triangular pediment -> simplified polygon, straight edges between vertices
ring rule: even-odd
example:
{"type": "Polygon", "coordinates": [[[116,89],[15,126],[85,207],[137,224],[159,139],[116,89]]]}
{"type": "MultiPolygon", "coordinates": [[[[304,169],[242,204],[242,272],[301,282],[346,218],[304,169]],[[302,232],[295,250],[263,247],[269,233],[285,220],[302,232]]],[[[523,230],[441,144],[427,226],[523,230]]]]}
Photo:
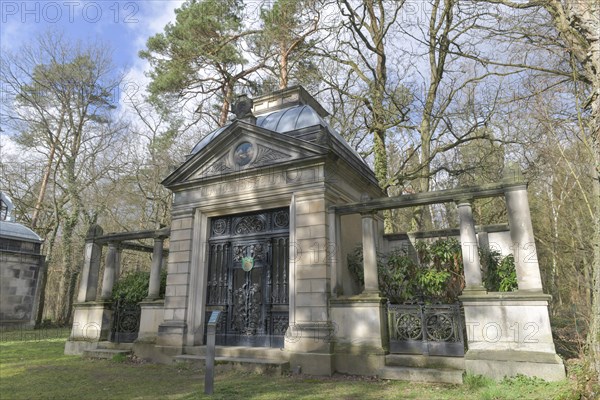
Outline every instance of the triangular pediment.
{"type": "Polygon", "coordinates": [[[268,166],[294,162],[294,161],[326,154],[328,150],[327,148],[307,141],[295,138],[240,121],[236,121],[224,130],[200,151],[192,156],[163,181],[164,186],[170,187],[180,183],[198,181],[219,177],[223,178],[230,174],[250,171],[268,166]]]}

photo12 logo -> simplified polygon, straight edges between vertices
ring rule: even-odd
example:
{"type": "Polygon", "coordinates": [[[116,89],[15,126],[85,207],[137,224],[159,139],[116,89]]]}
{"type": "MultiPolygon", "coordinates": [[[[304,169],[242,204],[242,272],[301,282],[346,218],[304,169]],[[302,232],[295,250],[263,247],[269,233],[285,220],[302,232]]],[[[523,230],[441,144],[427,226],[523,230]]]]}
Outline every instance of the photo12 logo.
{"type": "Polygon", "coordinates": [[[138,23],[139,21],[136,17],[139,11],[139,6],[137,2],[129,1],[65,1],[61,2],[45,1],[2,1],[0,7],[2,23],[12,22],[31,23],[74,23],[75,21],[82,20],[89,23],[96,23],[102,20],[117,23],[138,23]]]}

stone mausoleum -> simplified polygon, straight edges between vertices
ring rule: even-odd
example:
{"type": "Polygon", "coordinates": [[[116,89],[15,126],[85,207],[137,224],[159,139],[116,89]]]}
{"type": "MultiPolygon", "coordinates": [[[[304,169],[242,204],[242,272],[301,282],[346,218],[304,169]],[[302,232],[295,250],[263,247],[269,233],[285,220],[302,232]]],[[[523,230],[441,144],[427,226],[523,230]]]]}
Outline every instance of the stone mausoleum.
{"type": "Polygon", "coordinates": [[[65,350],[69,354],[133,351],[139,356],[161,362],[204,359],[207,318],[213,310],[222,312],[216,331],[217,356],[221,361],[293,369],[307,374],[328,375],[336,372],[428,381],[461,382],[463,370],[498,377],[520,373],[552,380],[564,378],[564,366],[555,352],[548,315],[549,296],[543,294],[527,200],[526,183],[512,180],[492,185],[388,198],[379,188],[373,172],[343,138],[326,124],[327,111],[301,87],[293,87],[254,100],[242,96],[234,107],[235,120],[201,139],[186,160],[162,182],[174,195],[171,227],[156,231],[103,234],[100,229],[92,229],[88,239],[73,329],[65,350]],[[461,228],[451,234],[460,237],[463,253],[466,286],[461,297],[461,305],[444,308],[420,304],[411,309],[393,309],[379,293],[376,254],[411,238],[383,236],[381,210],[447,202],[457,201],[461,228]],[[148,299],[142,302],[136,341],[131,344],[109,342],[116,320],[110,294],[118,272],[119,249],[131,246],[130,239],[154,237],[153,258],[148,299]],[[486,245],[494,236],[507,249],[509,242],[524,249],[522,258],[516,257],[519,291],[509,293],[487,293],[483,287],[477,246],[486,245]],[[470,205],[474,198],[504,196],[509,214],[508,225],[497,227],[475,227],[470,205]],[[349,274],[346,257],[360,244],[363,250],[364,288],[359,288],[349,274]],[[168,237],[167,287],[164,299],[157,298],[164,243],[168,237]],[[96,299],[102,248],[107,247],[100,296],[96,299]]]}
{"type": "Polygon", "coordinates": [[[0,191],[0,326],[5,327],[11,326],[28,327],[34,326],[39,302],[39,277],[44,260],[41,254],[41,239],[37,234],[27,227],[14,221],[12,200],[0,191]]]}

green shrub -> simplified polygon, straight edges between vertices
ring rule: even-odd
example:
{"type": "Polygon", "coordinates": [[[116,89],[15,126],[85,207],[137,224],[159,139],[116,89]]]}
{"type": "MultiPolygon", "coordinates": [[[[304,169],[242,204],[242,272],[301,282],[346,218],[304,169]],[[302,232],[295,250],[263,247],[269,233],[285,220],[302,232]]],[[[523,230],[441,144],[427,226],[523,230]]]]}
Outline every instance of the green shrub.
{"type": "MultiPolygon", "coordinates": [[[[445,239],[437,241],[430,245],[424,242],[416,242],[418,262],[408,255],[407,251],[403,249],[395,249],[386,255],[378,254],[377,259],[380,291],[393,303],[401,303],[415,300],[421,298],[431,301],[455,302],[464,285],[462,270],[462,259],[460,255],[460,245],[456,239],[445,239]]],[[[364,280],[362,248],[358,247],[348,258],[348,267],[351,274],[360,286],[364,285],[364,280]]]]}
{"type": "MultiPolygon", "coordinates": [[[[385,257],[380,255],[378,258],[378,264],[379,286],[382,293],[393,303],[400,303],[417,297],[420,293],[420,288],[419,281],[411,278],[418,276],[418,266],[408,255],[405,250],[395,249],[385,257]]],[[[360,266],[362,267],[362,256],[360,266]]]]}
{"type": "Polygon", "coordinates": [[[502,259],[500,252],[492,251],[480,250],[480,258],[482,266],[485,272],[483,276],[483,282],[486,289],[492,292],[509,292],[517,289],[517,285],[516,270],[513,255],[508,255],[502,259]]]}
{"type": "Polygon", "coordinates": [[[364,277],[363,260],[363,256],[362,247],[359,246],[354,249],[352,253],[348,254],[347,258],[348,264],[348,269],[352,277],[355,281],[360,287],[364,287],[364,277]]]}
{"type": "MultiPolygon", "coordinates": [[[[150,275],[150,273],[146,271],[133,271],[122,276],[115,284],[113,288],[112,297],[115,301],[119,299],[128,303],[136,304],[145,299],[148,295],[148,290],[150,275]]],[[[163,299],[166,287],[166,271],[162,270],[161,273],[161,279],[159,296],[163,299]]]]}
{"type": "Polygon", "coordinates": [[[499,291],[504,292],[512,291],[517,289],[517,281],[515,264],[513,255],[508,255],[501,260],[497,267],[497,273],[500,279],[499,291]]]}
{"type": "MultiPolygon", "coordinates": [[[[383,295],[396,304],[422,299],[428,301],[450,303],[456,302],[464,287],[464,280],[462,256],[460,242],[452,237],[448,239],[440,239],[430,244],[424,241],[419,241],[415,244],[416,252],[416,259],[408,255],[406,249],[395,249],[386,255],[378,253],[377,258],[379,281],[379,287],[383,295]]],[[[493,251],[480,251],[480,259],[486,273],[483,278],[485,287],[489,291],[511,291],[517,289],[517,283],[513,255],[501,257],[500,253],[493,251]]],[[[360,286],[364,287],[364,279],[362,247],[357,247],[348,257],[348,268],[351,275],[360,286]]]]}
{"type": "Polygon", "coordinates": [[[456,302],[464,286],[464,279],[461,247],[459,241],[453,238],[447,239],[440,239],[428,245],[425,241],[417,242],[417,252],[421,261],[422,273],[420,277],[421,283],[425,289],[426,295],[439,301],[451,303],[456,302]],[[421,252],[428,255],[422,257],[421,252]]]}

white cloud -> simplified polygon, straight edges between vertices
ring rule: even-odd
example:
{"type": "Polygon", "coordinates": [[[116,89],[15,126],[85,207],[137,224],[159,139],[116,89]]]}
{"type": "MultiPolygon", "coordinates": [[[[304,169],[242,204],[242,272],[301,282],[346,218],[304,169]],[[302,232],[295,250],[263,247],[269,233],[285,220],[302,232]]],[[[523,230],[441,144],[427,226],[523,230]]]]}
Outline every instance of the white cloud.
{"type": "Polygon", "coordinates": [[[127,93],[122,93],[121,100],[123,102],[125,94],[135,92],[141,94],[145,93],[145,89],[150,80],[144,75],[149,69],[149,65],[147,61],[142,59],[138,56],[139,51],[145,49],[148,38],[162,31],[167,23],[175,19],[175,9],[181,6],[184,0],[175,0],[169,1],[153,0],[140,3],[139,12],[134,16],[139,22],[127,25],[127,28],[131,31],[132,35],[129,39],[133,44],[132,48],[134,52],[131,56],[131,65],[126,71],[125,89],[127,93]]]}

